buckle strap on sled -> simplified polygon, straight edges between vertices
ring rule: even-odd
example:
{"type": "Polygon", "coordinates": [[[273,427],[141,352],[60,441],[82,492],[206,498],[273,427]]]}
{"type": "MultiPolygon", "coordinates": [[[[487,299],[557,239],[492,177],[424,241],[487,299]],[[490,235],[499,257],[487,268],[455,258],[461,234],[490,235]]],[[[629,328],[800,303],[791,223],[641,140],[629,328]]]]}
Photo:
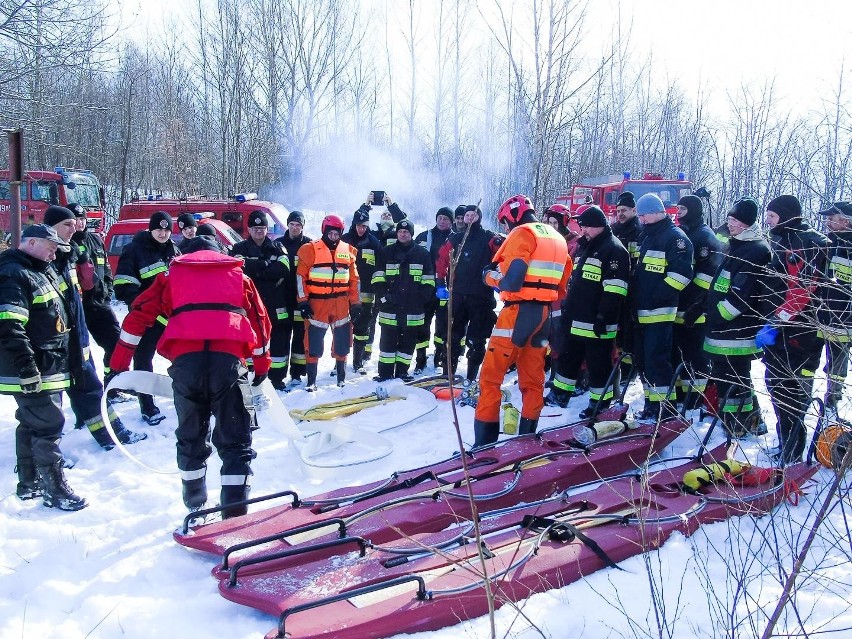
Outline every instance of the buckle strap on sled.
{"type": "MultiPolygon", "coordinates": [[[[521,526],[533,530],[545,530],[550,540],[565,543],[570,543],[576,539],[584,544],[600,559],[604,562],[607,567],[623,570],[598,544],[575,526],[567,522],[560,522],[556,520],[527,514],[522,521],[521,526]]],[[[627,521],[626,516],[623,523],[627,521]]]]}
{"type": "Polygon", "coordinates": [[[210,302],[208,303],[192,303],[183,305],[173,309],[171,316],[177,315],[183,312],[194,311],[208,311],[210,310],[232,312],[246,317],[247,313],[245,309],[241,307],[225,303],[218,303],[210,302]]]}

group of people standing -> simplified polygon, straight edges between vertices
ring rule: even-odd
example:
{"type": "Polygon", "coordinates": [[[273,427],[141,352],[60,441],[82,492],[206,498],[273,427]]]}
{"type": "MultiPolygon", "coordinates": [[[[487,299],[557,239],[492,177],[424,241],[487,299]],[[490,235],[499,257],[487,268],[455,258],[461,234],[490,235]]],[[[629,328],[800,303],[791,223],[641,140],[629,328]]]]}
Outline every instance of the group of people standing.
{"type": "MultiPolygon", "coordinates": [[[[43,224],[27,227],[20,247],[0,254],[0,392],[16,397],[18,494],[22,500],[42,496],[45,505],[75,511],[87,505],[65,482],[59,441],[64,425],[60,393],[67,392],[79,423],[107,450],[115,445],[100,416],[100,399],[110,378],[130,367],[150,371],[155,348],[169,357],[178,419],[177,444],[185,505],[196,510],[206,503],[206,463],[214,445],[222,459],[221,496],[225,517],[245,513],[251,474],[251,433],[255,422],[249,387],[269,379],[276,390],[315,389],[326,335],[330,331],[337,384],[343,385],[351,348],[353,370],[364,375],[379,324],[377,380],[409,379],[426,369],[429,341],[434,340],[434,367],[453,374],[466,350],[467,378],[481,387],[474,423],[476,447],[498,440],[502,380],[516,366],[523,401],[518,432],[534,433],[544,403],[564,407],[576,393],[583,370],[588,376],[589,404],[580,417],[592,418],[614,400],[613,366],[629,355],[645,386],[645,404],[638,419],[656,421],[674,416],[676,401],[708,396],[708,382],[716,389],[715,406],[730,437],[765,432],[750,377],[752,361],[762,354],[780,438],[778,460],[788,464],[801,458],[805,444],[804,420],[823,346],[828,343],[826,408],[836,410],[845,382],[852,328],[852,204],[840,201],[824,211],[829,237],[810,227],[795,196],[783,195],[765,205],[768,235],[758,220],[760,206],[751,198],[739,199],[728,211],[725,234],[706,225],[701,199],[688,194],[677,201],[677,224],[657,194],[619,195],[615,224],[593,203],[572,212],[557,203],[538,216],[529,198],[516,194],[499,207],[496,220],[508,230],[507,236],[484,229],[478,204],[438,209],[433,227],[417,234],[410,218],[385,194],[381,221],[370,230],[370,199],[357,209],[349,226],[335,213],[324,217],[317,241],[304,235],[305,216],[293,211],[285,235],[271,240],[264,212],[250,214],[249,237],[226,252],[214,239],[200,233],[193,216],[180,217],[181,244],[172,241],[172,218],[158,211],[124,250],[113,279],[101,239],[87,231],[83,207],[49,207],[43,224]],[[100,383],[89,349],[90,336],[105,350],[105,384],[100,383]],[[113,294],[131,309],[121,329],[109,304],[113,294]],[[552,365],[550,391],[544,396],[547,354],[552,365]],[[210,416],[218,423],[211,439],[210,416]]],[[[151,396],[138,394],[142,419],[153,425],[164,419],[151,396]]],[[[146,437],[128,430],[111,411],[112,430],[123,445],[146,437]]]]}

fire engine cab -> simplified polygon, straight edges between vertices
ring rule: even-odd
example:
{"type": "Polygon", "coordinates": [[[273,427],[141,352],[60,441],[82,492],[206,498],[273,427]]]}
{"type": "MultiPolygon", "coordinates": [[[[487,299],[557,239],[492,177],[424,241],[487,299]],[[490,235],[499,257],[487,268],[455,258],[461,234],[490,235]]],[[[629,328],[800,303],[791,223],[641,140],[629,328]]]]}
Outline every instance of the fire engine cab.
{"type": "MultiPolygon", "coordinates": [[[[52,171],[25,171],[20,188],[22,227],[43,222],[44,211],[51,205],[65,206],[76,203],[84,207],[87,213],[87,225],[92,231],[99,232],[103,230],[104,222],[105,198],[104,189],[93,173],[87,170],[61,167],[57,167],[52,171]]],[[[0,170],[0,229],[5,233],[10,232],[10,222],[9,215],[11,206],[9,174],[8,170],[0,170]]]]}
{"type": "Polygon", "coordinates": [[[630,172],[625,172],[621,175],[614,175],[597,178],[587,179],[571,187],[570,191],[557,196],[556,202],[569,207],[572,213],[583,204],[597,204],[609,217],[616,213],[616,203],[619,195],[626,190],[632,192],[636,199],[648,193],[653,193],[660,197],[670,215],[676,213],[678,200],[683,196],[692,193],[692,183],[685,179],[684,173],[679,173],[676,179],[668,179],[657,173],[646,173],[640,178],[633,178],[630,172]]]}

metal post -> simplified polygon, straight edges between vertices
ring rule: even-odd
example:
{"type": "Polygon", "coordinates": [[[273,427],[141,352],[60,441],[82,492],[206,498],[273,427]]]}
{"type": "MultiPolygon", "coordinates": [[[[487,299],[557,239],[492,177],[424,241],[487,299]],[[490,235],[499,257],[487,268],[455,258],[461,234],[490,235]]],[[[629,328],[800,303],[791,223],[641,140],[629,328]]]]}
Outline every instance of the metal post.
{"type": "Polygon", "coordinates": [[[10,220],[10,244],[14,249],[19,247],[21,236],[21,185],[23,181],[23,129],[6,129],[9,148],[9,170],[10,204],[9,216],[10,220]]]}

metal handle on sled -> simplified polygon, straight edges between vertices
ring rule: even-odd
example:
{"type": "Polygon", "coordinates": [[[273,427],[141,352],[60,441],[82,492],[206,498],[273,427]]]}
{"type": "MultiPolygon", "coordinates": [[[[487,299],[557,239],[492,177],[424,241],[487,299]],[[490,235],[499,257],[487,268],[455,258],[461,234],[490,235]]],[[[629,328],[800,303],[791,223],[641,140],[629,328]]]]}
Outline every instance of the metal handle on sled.
{"type": "Polygon", "coordinates": [[[249,505],[277,498],[290,496],[293,497],[292,506],[297,508],[302,504],[296,492],[290,490],[264,495],[237,502],[231,503],[226,506],[221,505],[209,508],[191,512],[184,519],[181,530],[183,535],[188,534],[190,522],[194,519],[221,511],[226,508],[230,508],[237,505],[249,505]]]}
{"type": "Polygon", "coordinates": [[[337,518],[333,518],[294,528],[271,535],[262,537],[228,547],[224,552],[221,568],[223,570],[229,570],[228,562],[230,555],[236,552],[275,541],[283,540],[291,536],[337,524],[339,538],[344,538],[346,535],[346,523],[343,519],[337,518]]]}
{"type": "Polygon", "coordinates": [[[418,585],[416,596],[417,600],[424,601],[430,597],[425,587],[425,581],[423,577],[416,575],[407,575],[376,584],[360,588],[295,606],[284,610],[279,617],[278,631],[277,638],[282,639],[287,636],[285,625],[286,619],[291,615],[355,597],[393,587],[409,582],[416,581],[418,585]]]}
{"type": "Polygon", "coordinates": [[[229,587],[235,587],[237,584],[237,574],[240,568],[267,562],[308,553],[315,551],[347,544],[352,543],[357,543],[359,547],[360,556],[365,556],[367,547],[369,542],[360,537],[346,537],[341,539],[315,544],[310,546],[297,548],[243,560],[239,561],[233,565],[230,570],[229,587]]]}

